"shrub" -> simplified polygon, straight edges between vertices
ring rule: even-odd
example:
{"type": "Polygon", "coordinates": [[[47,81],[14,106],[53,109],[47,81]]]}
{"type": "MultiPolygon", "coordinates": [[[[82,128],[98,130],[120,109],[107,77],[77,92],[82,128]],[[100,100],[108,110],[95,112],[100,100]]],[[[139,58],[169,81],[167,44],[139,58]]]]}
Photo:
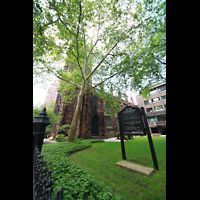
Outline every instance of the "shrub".
{"type": "Polygon", "coordinates": [[[81,150],[87,148],[91,146],[91,142],[88,140],[81,140],[77,139],[73,142],[68,143],[66,142],[61,142],[47,145],[43,146],[42,150],[43,160],[47,161],[46,166],[47,170],[52,170],[52,180],[54,183],[52,187],[53,191],[52,195],[53,199],[55,198],[59,189],[63,188],[63,199],[71,200],[82,199],[111,199],[120,200],[124,198],[112,193],[112,191],[104,191],[100,185],[92,176],[88,174],[83,170],[75,165],[69,160],[68,156],[76,151],[81,150]]]}
{"type": "Polygon", "coordinates": [[[67,140],[67,136],[66,138],[64,134],[58,134],[56,135],[55,136],[54,141],[61,142],[62,142],[67,140]]]}
{"type": "Polygon", "coordinates": [[[58,134],[65,134],[67,137],[68,133],[68,132],[70,128],[70,124],[66,124],[58,128],[58,134]]]}
{"type": "Polygon", "coordinates": [[[128,140],[130,138],[126,135],[125,134],[125,139],[128,140]]]}
{"type": "Polygon", "coordinates": [[[104,142],[104,140],[100,139],[89,139],[87,140],[91,142],[91,143],[104,142]]]}
{"type": "MultiPolygon", "coordinates": [[[[120,137],[120,132],[118,132],[116,134],[118,140],[120,137]]],[[[129,138],[126,138],[125,134],[123,137],[123,139],[127,139],[129,138]]]]}

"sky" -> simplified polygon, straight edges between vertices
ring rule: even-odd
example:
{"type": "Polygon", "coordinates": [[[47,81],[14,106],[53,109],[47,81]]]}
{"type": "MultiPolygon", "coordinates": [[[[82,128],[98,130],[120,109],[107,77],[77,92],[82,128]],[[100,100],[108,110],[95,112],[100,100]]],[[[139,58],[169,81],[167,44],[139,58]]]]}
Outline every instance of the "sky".
{"type": "Polygon", "coordinates": [[[45,84],[43,83],[39,83],[41,84],[33,85],[33,106],[37,106],[37,105],[39,106],[43,104],[45,102],[47,94],[48,89],[50,86],[50,84],[49,83],[45,84]]]}
{"type": "MultiPolygon", "coordinates": [[[[34,84],[33,87],[33,106],[39,106],[43,104],[45,102],[49,87],[50,87],[51,83],[52,83],[58,78],[54,78],[54,79],[51,80],[53,81],[46,81],[46,83],[42,83],[34,84]]],[[[128,98],[129,102],[130,100],[130,95],[132,95],[133,100],[136,105],[137,103],[135,96],[136,94],[137,96],[138,92],[134,92],[126,91],[128,98]]]]}

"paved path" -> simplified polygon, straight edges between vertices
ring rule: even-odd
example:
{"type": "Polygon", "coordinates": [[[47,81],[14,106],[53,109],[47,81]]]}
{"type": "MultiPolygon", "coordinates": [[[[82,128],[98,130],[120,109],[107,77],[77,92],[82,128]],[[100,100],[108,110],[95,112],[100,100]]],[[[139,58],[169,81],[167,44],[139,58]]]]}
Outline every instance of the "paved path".
{"type": "MultiPolygon", "coordinates": [[[[117,137],[111,137],[113,138],[103,139],[105,142],[121,142],[121,140],[119,139],[116,140],[117,137]]],[[[123,140],[126,141],[128,140],[123,140]]]]}
{"type": "Polygon", "coordinates": [[[43,144],[46,144],[57,143],[56,141],[52,141],[47,139],[44,139],[43,142],[43,144]]]}

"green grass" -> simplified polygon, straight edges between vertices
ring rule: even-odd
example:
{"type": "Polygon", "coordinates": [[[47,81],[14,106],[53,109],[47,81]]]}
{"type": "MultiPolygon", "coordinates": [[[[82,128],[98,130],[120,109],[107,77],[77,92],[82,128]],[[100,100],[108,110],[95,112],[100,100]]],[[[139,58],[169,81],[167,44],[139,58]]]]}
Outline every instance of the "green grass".
{"type": "MultiPolygon", "coordinates": [[[[123,196],[125,200],[137,200],[141,199],[150,200],[162,200],[166,199],[166,137],[152,137],[159,167],[159,170],[149,177],[142,175],[134,173],[125,169],[120,168],[119,166],[115,166],[116,163],[122,160],[121,146],[120,142],[108,142],[96,143],[92,144],[92,147],[73,154],[70,156],[70,160],[77,166],[78,166],[89,174],[93,176],[95,180],[101,183],[101,186],[105,188],[108,186],[112,189],[113,192],[123,196]]],[[[153,163],[150,151],[150,149],[147,137],[138,137],[131,140],[125,142],[126,157],[128,161],[143,165],[149,167],[154,168],[153,163]]]]}
{"type": "Polygon", "coordinates": [[[119,200],[123,199],[120,196],[113,194],[111,190],[109,189],[106,190],[101,187],[98,181],[97,181],[89,174],[88,174],[82,169],[73,164],[69,159],[69,156],[73,153],[89,147],[91,147],[91,143],[103,141],[101,140],[82,140],[76,139],[75,141],[70,143],[62,142],[55,143],[51,144],[47,144],[43,145],[41,154],[43,155],[43,161],[47,161],[46,166],[47,170],[53,170],[51,175],[53,183],[54,183],[52,187],[53,191],[52,195],[53,199],[55,198],[58,190],[62,188],[63,190],[63,199],[68,200],[83,200],[87,199],[94,200],[98,199],[107,200],[111,199],[115,200],[119,200]]]}

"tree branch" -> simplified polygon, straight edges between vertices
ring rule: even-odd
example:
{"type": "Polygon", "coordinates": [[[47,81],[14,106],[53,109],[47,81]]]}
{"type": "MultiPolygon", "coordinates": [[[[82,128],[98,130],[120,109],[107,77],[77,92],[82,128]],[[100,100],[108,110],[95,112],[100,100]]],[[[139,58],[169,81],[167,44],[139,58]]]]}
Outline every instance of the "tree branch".
{"type": "Polygon", "coordinates": [[[82,87],[80,85],[73,83],[73,82],[63,78],[54,73],[54,75],[58,78],[71,84],[75,86],[80,89],[82,87]]]}
{"type": "Polygon", "coordinates": [[[60,79],[73,85],[80,89],[81,88],[80,85],[77,84],[72,82],[73,81],[68,80],[63,78],[58,75],[45,64],[43,63],[48,69],[48,71],[52,72],[56,77],[60,79]]]}
{"type": "Polygon", "coordinates": [[[101,82],[97,84],[91,88],[87,89],[87,90],[95,88],[106,81],[119,74],[129,69],[130,68],[134,67],[132,66],[131,66],[127,68],[122,70],[121,71],[114,74],[107,78],[101,82]]]}
{"type": "Polygon", "coordinates": [[[72,33],[63,21],[60,17],[59,15],[60,22],[61,21],[70,34],[74,35],[75,36],[77,35],[73,33],[72,33]]]}
{"type": "Polygon", "coordinates": [[[104,57],[94,69],[86,78],[86,80],[90,78],[90,77],[98,68],[105,59],[109,54],[116,46],[118,44],[119,40],[115,43],[115,44],[104,57]]]}
{"type": "Polygon", "coordinates": [[[127,55],[131,55],[128,53],[119,53],[117,54],[107,54],[112,56],[114,57],[116,56],[127,55]]]}
{"type": "Polygon", "coordinates": [[[53,21],[42,26],[42,28],[49,25],[54,23],[58,21],[60,19],[58,18],[57,20],[53,21]]]}
{"type": "Polygon", "coordinates": [[[76,56],[78,64],[78,65],[81,71],[81,73],[83,77],[84,81],[85,79],[82,68],[81,67],[79,61],[79,49],[78,42],[79,28],[80,23],[81,19],[81,15],[82,11],[81,6],[81,2],[80,0],[79,9],[80,7],[79,19],[77,27],[76,41],[77,47],[77,58],[76,56]]]}
{"type": "Polygon", "coordinates": [[[166,63],[159,60],[160,59],[154,58],[161,63],[166,65],[166,63]]]}
{"type": "Polygon", "coordinates": [[[56,10],[58,15],[58,19],[60,19],[60,20],[68,31],[69,33],[75,36],[77,36],[73,33],[72,33],[63,21],[60,17],[60,15],[57,9],[55,2],[55,0],[54,0],[54,4],[55,10],[56,10]]]}

